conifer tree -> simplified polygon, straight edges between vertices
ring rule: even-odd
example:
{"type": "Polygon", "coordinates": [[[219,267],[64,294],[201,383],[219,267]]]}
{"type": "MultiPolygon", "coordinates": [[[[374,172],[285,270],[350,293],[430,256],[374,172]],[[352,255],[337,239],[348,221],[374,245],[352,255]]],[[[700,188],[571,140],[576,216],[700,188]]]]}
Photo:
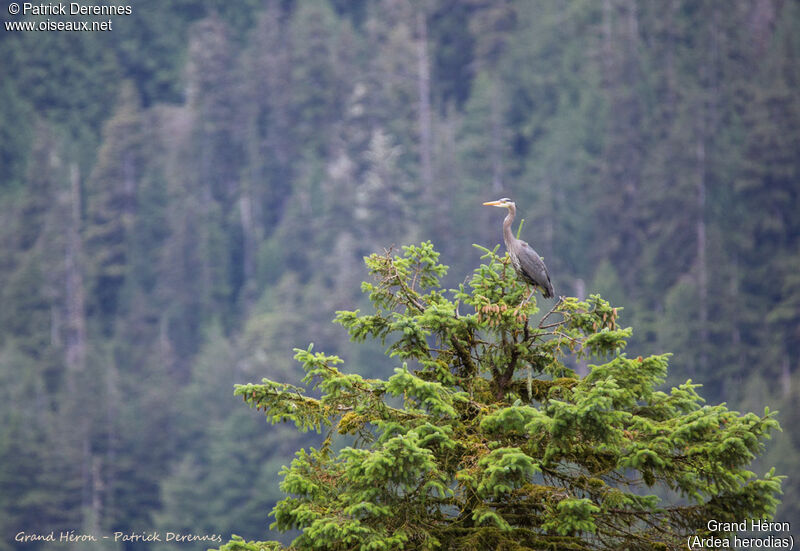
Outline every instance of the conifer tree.
{"type": "MultiPolygon", "coordinates": [[[[302,531],[288,549],[372,550],[385,549],[571,549],[680,549],[690,534],[703,534],[708,518],[723,521],[769,517],[774,513],[781,482],[772,470],[760,478],[746,468],[778,425],[769,409],[761,416],[730,411],[723,405],[705,405],[691,380],[666,392],[656,389],[666,375],[668,354],[629,359],[623,351],[632,329],[619,326],[619,311],[596,294],[584,301],[565,296],[541,316],[535,300],[521,304],[528,290],[517,280],[507,258],[488,249],[469,283],[447,292],[438,283],[447,270],[429,242],[365,259],[375,282],[362,284],[375,312],[339,311],[336,318],[356,342],[375,337],[388,346],[387,356],[402,364],[386,379],[368,379],[339,369],[342,359],[309,349],[295,351],[306,373],[303,383],[312,389],[266,379],[260,384],[240,384],[234,392],[274,423],[292,421],[300,431],[314,430],[328,434],[320,449],[300,450],[290,466],[284,468],[281,489],[289,495],[274,508],[275,529],[302,531]],[[577,377],[570,367],[583,358],[596,362],[584,378],[577,377]],[[673,504],[659,497],[666,489],[679,498],[673,504]],[[349,446],[336,445],[338,436],[349,435],[349,446]]],[[[222,550],[286,549],[278,542],[248,542],[236,536],[222,550]]]]}
{"type": "Polygon", "coordinates": [[[117,110],[105,125],[103,146],[98,152],[98,158],[87,184],[87,218],[83,232],[88,258],[89,286],[92,294],[90,308],[103,315],[106,320],[111,318],[117,311],[121,289],[130,272],[128,244],[137,212],[137,194],[144,162],[143,151],[142,117],[135,89],[129,81],[122,85],[117,110]]]}

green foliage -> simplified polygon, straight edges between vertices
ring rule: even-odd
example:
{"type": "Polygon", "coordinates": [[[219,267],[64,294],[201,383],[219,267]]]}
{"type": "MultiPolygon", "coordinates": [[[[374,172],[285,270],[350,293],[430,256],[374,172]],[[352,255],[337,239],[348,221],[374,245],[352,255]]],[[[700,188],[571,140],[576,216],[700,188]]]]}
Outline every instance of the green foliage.
{"type": "Polygon", "coordinates": [[[27,152],[30,148],[32,130],[29,125],[24,124],[25,119],[31,117],[31,111],[30,106],[26,104],[10,79],[5,79],[0,86],[0,96],[5,100],[0,103],[0,187],[19,185],[23,181],[26,166],[27,152]]]}
{"type": "MultiPolygon", "coordinates": [[[[760,478],[747,469],[778,424],[769,408],[761,416],[730,411],[724,405],[704,406],[691,380],[666,392],[656,389],[666,378],[668,355],[628,358],[622,351],[632,329],[617,327],[618,311],[596,294],[586,301],[563,297],[541,317],[535,299],[522,305],[525,290],[506,258],[487,248],[468,285],[446,292],[438,284],[446,272],[430,242],[364,259],[375,282],[362,284],[374,307],[374,314],[340,310],[336,319],[359,342],[369,337],[383,342],[388,357],[404,361],[388,379],[369,379],[340,371],[341,358],[307,350],[295,350],[306,374],[303,381],[316,395],[308,395],[305,388],[264,379],[261,384],[237,385],[235,393],[274,423],[292,421],[300,429],[327,432],[321,449],[301,450],[282,472],[281,490],[289,495],[274,507],[274,529],[302,531],[288,549],[467,549],[482,548],[645,549],[680,546],[686,536],[704,528],[706,519],[768,518],[774,514],[782,479],[771,471],[760,478]],[[566,364],[578,358],[600,360],[580,379],[566,364]],[[335,446],[336,434],[356,436],[355,445],[335,446]],[[682,498],[670,504],[657,496],[667,490],[682,498]]],[[[284,549],[275,543],[249,542],[236,538],[220,549],[284,549]]]]}
{"type": "Polygon", "coordinates": [[[103,131],[104,142],[98,153],[98,159],[87,186],[87,220],[84,231],[88,260],[91,294],[97,301],[92,305],[107,320],[113,315],[118,303],[119,292],[129,272],[129,245],[137,199],[136,190],[141,174],[143,161],[141,124],[138,101],[131,83],[126,83],[121,88],[119,101],[114,116],[107,121],[103,131]]]}

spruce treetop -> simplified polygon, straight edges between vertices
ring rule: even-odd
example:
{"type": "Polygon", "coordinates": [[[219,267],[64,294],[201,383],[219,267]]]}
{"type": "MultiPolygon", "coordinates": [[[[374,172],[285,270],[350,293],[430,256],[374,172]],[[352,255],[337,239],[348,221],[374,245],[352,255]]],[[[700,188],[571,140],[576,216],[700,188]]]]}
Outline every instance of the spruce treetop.
{"type": "MultiPolygon", "coordinates": [[[[353,340],[378,339],[398,365],[387,379],[370,379],[340,370],[342,359],[308,349],[295,352],[305,371],[304,387],[270,380],[237,386],[235,392],[274,423],[287,421],[328,435],[320,449],[301,450],[283,472],[281,488],[288,496],[274,508],[274,529],[301,531],[289,549],[367,550],[556,550],[683,549],[687,536],[706,533],[708,519],[733,522],[748,518],[770,518],[777,504],[781,478],[771,471],[760,477],[746,469],[778,425],[769,409],[761,416],[730,411],[723,405],[705,405],[691,380],[668,391],[657,390],[667,372],[668,354],[630,358],[623,351],[632,329],[619,326],[619,310],[595,294],[585,301],[563,296],[548,312],[540,312],[535,299],[521,305],[527,290],[514,273],[507,257],[487,248],[469,283],[445,292],[438,283],[447,270],[430,242],[404,247],[401,254],[374,254],[364,260],[374,281],[362,284],[375,312],[339,311],[335,321],[347,329],[353,340]],[[579,360],[591,361],[588,375],[581,379],[572,369],[579,360]],[[349,435],[345,448],[333,444],[340,435],[349,435]]],[[[286,549],[277,542],[248,542],[235,536],[222,550],[286,549]]]]}

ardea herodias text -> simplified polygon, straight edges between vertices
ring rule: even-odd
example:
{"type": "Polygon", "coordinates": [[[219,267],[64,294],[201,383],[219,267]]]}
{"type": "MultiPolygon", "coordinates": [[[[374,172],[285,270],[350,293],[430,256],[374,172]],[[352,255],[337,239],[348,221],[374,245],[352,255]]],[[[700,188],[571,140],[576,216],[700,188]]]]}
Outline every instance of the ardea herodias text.
{"type": "Polygon", "coordinates": [[[512,232],[511,226],[516,214],[515,202],[508,198],[503,198],[498,200],[483,203],[483,205],[507,208],[508,213],[503,222],[503,234],[504,242],[513,266],[519,276],[528,283],[541,289],[544,298],[551,298],[555,295],[548,271],[542,259],[527,242],[517,239],[512,232]]]}

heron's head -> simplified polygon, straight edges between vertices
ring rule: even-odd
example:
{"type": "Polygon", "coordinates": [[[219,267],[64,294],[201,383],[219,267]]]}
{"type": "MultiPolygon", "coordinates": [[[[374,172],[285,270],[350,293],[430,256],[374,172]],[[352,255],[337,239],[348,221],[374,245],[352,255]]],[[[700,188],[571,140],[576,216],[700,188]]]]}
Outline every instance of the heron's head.
{"type": "Polygon", "coordinates": [[[495,201],[485,202],[482,204],[485,206],[491,206],[500,207],[504,208],[511,209],[515,208],[515,203],[509,198],[503,198],[495,201]]]}

